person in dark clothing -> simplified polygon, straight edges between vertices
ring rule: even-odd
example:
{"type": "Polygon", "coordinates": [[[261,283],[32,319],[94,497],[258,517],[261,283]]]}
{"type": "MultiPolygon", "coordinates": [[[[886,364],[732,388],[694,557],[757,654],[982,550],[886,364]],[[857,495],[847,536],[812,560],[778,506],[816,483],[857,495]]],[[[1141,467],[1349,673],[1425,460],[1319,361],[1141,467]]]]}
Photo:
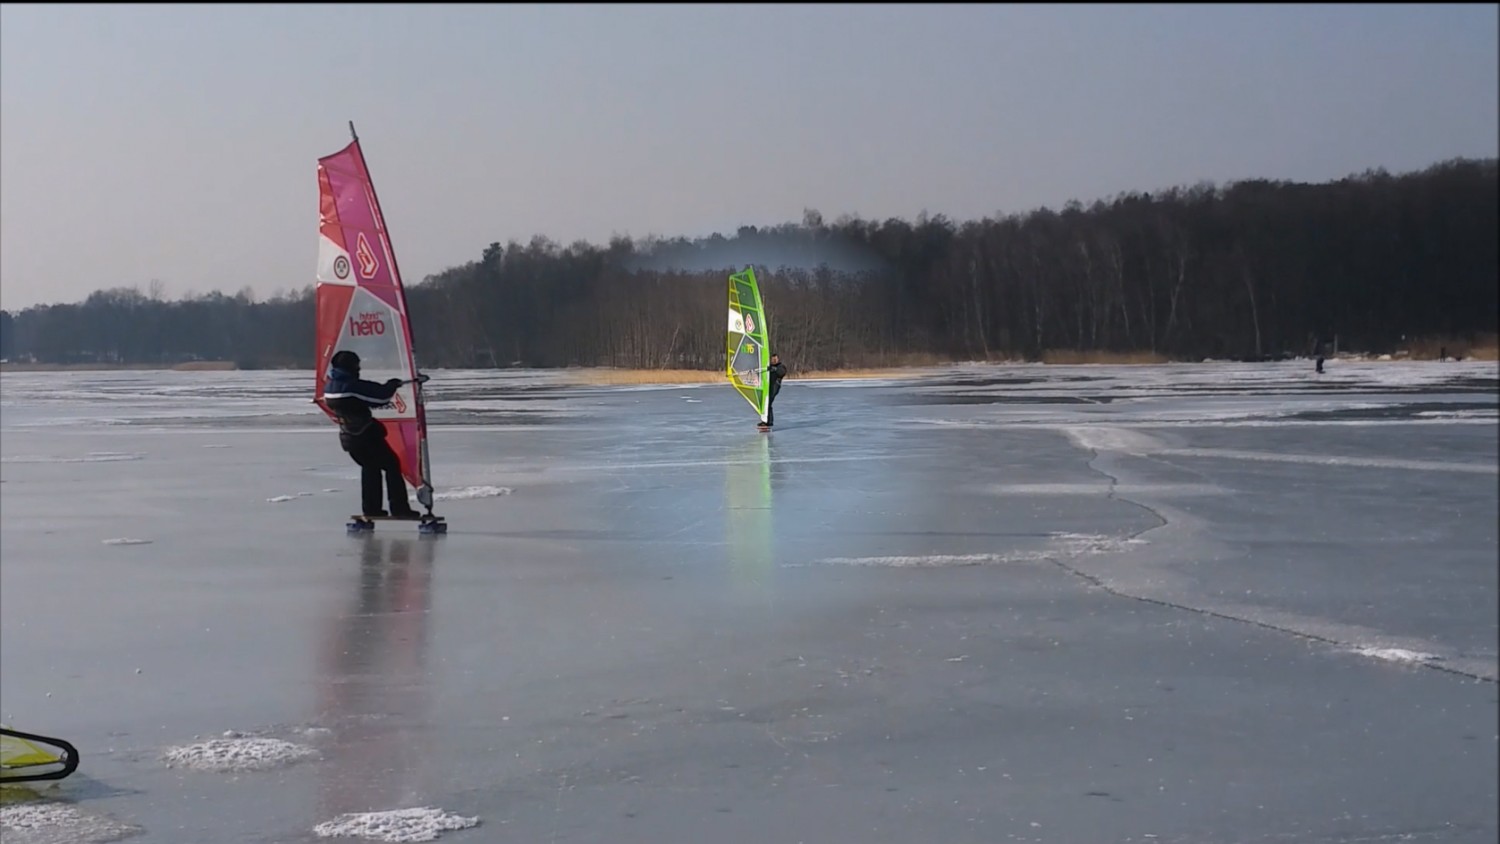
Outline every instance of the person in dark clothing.
{"type": "Polygon", "coordinates": [[[767,417],[762,427],[771,428],[774,423],[773,405],[787,371],[785,365],[780,362],[779,355],[773,353],[770,357],[770,366],[766,369],[770,379],[767,406],[767,417]]]}
{"type": "Polygon", "coordinates": [[[380,384],[360,379],[360,359],[354,352],[345,350],[333,355],[324,392],[324,400],[330,410],[338,417],[340,445],[361,468],[362,515],[418,518],[418,512],[411,507],[397,456],[388,443],[385,425],[371,414],[373,409],[387,406],[404,381],[394,378],[380,384]],[[381,482],[383,474],[390,504],[390,512],[381,509],[381,482]]]}

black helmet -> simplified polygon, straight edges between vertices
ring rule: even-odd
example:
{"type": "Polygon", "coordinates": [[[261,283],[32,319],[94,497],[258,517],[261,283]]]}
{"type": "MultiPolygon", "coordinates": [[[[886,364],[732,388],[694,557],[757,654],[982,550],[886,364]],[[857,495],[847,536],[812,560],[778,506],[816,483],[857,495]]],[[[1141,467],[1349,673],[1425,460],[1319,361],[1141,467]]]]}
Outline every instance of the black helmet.
{"type": "Polygon", "coordinates": [[[360,368],[360,358],[355,352],[348,350],[343,350],[334,354],[330,362],[332,367],[338,368],[353,373],[357,373],[360,368]]]}

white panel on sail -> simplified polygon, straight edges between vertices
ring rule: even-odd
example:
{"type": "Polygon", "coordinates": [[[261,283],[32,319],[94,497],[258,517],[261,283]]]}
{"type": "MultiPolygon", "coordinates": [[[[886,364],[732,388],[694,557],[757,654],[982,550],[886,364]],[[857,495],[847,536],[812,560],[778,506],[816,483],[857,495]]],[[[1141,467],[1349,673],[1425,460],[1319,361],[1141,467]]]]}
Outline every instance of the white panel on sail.
{"type": "Polygon", "coordinates": [[[348,253],[340,244],[325,236],[319,236],[319,252],[316,277],[319,282],[337,284],[354,285],[356,281],[348,253]]]}
{"type": "MultiPolygon", "coordinates": [[[[359,356],[361,363],[360,378],[380,383],[392,378],[408,380],[414,377],[408,364],[409,359],[398,315],[389,305],[363,288],[356,288],[339,334],[336,351],[351,350],[359,356]]],[[[376,411],[376,416],[382,418],[414,418],[416,413],[412,398],[412,388],[408,384],[399,390],[391,407],[376,411]]]]}
{"type": "Polygon", "coordinates": [[[728,332],[744,334],[745,330],[744,321],[742,315],[731,307],[728,312],[729,316],[728,327],[728,332]]]}

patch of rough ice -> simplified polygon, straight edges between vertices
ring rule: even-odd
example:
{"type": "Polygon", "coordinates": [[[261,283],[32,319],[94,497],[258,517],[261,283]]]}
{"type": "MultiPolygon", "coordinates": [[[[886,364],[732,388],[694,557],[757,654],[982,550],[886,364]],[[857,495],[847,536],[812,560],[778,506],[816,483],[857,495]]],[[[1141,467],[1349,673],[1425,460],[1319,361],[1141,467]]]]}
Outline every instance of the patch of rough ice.
{"type": "Polygon", "coordinates": [[[502,496],[510,494],[512,490],[506,487],[488,486],[471,486],[456,489],[436,492],[433,500],[466,500],[502,496]]]}
{"type": "Polygon", "coordinates": [[[168,767],[181,767],[204,771],[230,772],[264,770],[280,767],[315,758],[321,755],[315,749],[275,738],[237,737],[215,739],[184,746],[171,748],[162,756],[168,767]]]}
{"type": "Polygon", "coordinates": [[[21,456],[2,458],[0,462],[11,463],[64,463],[109,462],[133,461],[142,459],[143,455],[137,453],[94,452],[82,457],[21,456]]]}
{"type": "Polygon", "coordinates": [[[1039,552],[1019,552],[1012,554],[925,555],[915,556],[883,556],[850,558],[846,557],[825,558],[817,561],[822,564],[889,567],[939,567],[972,566],[1013,562],[1040,560],[1044,556],[1039,552]]]}
{"type": "Polygon", "coordinates": [[[1051,536],[1059,549],[1070,556],[1092,555],[1121,552],[1132,546],[1147,544],[1145,539],[1128,538],[1100,535],[1061,533],[1056,533],[1051,536]]]}
{"type": "Polygon", "coordinates": [[[1226,490],[1217,486],[1201,484],[1117,484],[1111,487],[1107,480],[1089,483],[1014,484],[991,485],[983,488],[986,492],[996,495],[1020,495],[1027,496],[1060,495],[1103,495],[1111,493],[1118,495],[1169,496],[1173,497],[1215,495],[1225,494],[1226,490]]]}
{"type": "Polygon", "coordinates": [[[1155,437],[1135,431],[1120,428],[1104,426],[1070,426],[1063,430],[1077,446],[1083,449],[1104,452],[1120,452],[1136,455],[1150,454],[1162,450],[1162,444],[1155,437]]]}
{"type": "Polygon", "coordinates": [[[1015,550],[1002,553],[992,553],[957,555],[925,555],[822,558],[817,564],[886,567],[937,568],[1040,562],[1054,559],[1121,552],[1132,546],[1146,544],[1146,540],[1099,535],[1058,533],[1052,535],[1048,546],[1038,550],[1015,550]]]}
{"type": "Polygon", "coordinates": [[[5,844],[100,844],[119,840],[141,832],[141,828],[119,822],[104,816],[87,813],[69,804],[50,802],[16,804],[0,807],[0,832],[5,844]]]}
{"type": "Polygon", "coordinates": [[[109,546],[119,546],[136,545],[151,544],[154,540],[122,537],[102,540],[102,544],[109,546]]]}
{"type": "Polygon", "coordinates": [[[230,447],[228,444],[205,444],[200,447],[207,449],[226,449],[230,447]]]}
{"type": "Polygon", "coordinates": [[[481,820],[477,817],[463,817],[434,808],[422,807],[379,812],[346,814],[319,824],[313,830],[319,837],[355,837],[387,842],[423,842],[437,840],[442,832],[477,827],[481,820]]]}
{"type": "Polygon", "coordinates": [[[1392,458],[1369,458],[1281,453],[1223,449],[1193,448],[1162,448],[1156,450],[1156,454],[1171,456],[1202,457],[1220,459],[1292,463],[1316,465],[1398,469],[1421,471],[1493,474],[1500,474],[1500,467],[1492,463],[1457,464],[1453,463],[1392,458]]]}
{"type": "Polygon", "coordinates": [[[1365,656],[1395,662],[1422,663],[1443,660],[1439,655],[1399,648],[1363,647],[1355,649],[1356,653],[1365,656]]]}

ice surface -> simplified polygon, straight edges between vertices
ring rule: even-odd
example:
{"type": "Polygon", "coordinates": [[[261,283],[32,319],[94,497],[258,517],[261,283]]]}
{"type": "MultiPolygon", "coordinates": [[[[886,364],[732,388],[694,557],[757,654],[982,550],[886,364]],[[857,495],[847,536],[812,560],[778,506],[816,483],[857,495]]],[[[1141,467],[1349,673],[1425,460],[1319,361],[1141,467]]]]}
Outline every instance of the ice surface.
{"type": "Polygon", "coordinates": [[[4,373],[0,391],[0,705],[10,724],[73,740],[84,764],[55,790],[79,811],[136,825],[140,842],[318,842],[316,827],[398,807],[434,807],[484,826],[444,833],[443,841],[720,842],[1104,841],[1494,841],[1497,834],[1497,366],[1330,361],[1323,377],[1308,362],[1137,367],[959,366],[881,382],[786,381],[772,434],[758,433],[742,399],[726,386],[568,387],[564,372],[434,372],[431,455],[444,537],[419,537],[415,525],[381,522],[371,536],[346,536],[359,473],[310,399],[311,373],[4,373]],[[198,746],[201,759],[244,757],[248,738],[315,750],[297,764],[211,773],[165,761],[169,751],[198,746]]]}

